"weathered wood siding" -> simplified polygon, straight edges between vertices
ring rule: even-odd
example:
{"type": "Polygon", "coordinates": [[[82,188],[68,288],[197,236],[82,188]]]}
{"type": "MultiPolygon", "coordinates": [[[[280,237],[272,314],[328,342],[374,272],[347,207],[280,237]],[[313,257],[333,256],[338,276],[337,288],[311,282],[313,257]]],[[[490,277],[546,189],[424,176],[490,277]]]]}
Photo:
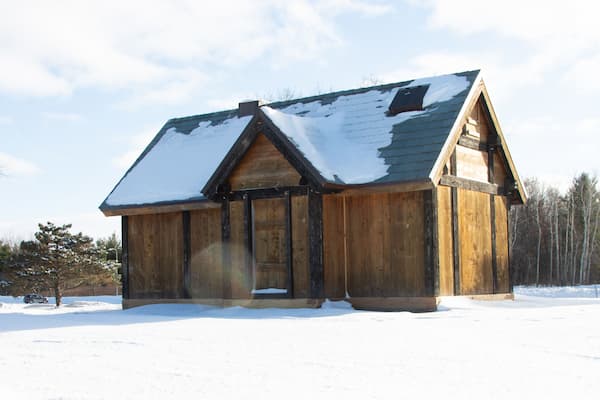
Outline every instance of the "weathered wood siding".
{"type": "MultiPolygon", "coordinates": [[[[346,197],[346,261],[348,294],[352,297],[404,296],[422,296],[426,294],[425,285],[424,263],[425,253],[423,192],[411,192],[409,193],[388,193],[346,197]]],[[[328,228],[323,230],[329,233],[326,240],[331,240],[337,224],[336,213],[330,213],[328,228]]],[[[334,252],[324,256],[326,260],[339,259],[340,245],[328,244],[326,250],[334,252]]],[[[344,234],[334,239],[343,242],[344,234]]],[[[339,265],[339,262],[330,262],[326,265],[339,265]]]]}
{"type": "Polygon", "coordinates": [[[488,153],[483,151],[472,149],[459,145],[456,146],[457,164],[457,176],[482,182],[488,182],[488,153]]]}
{"type": "Polygon", "coordinates": [[[505,161],[501,155],[496,151],[494,154],[494,170],[493,183],[497,184],[504,187],[507,176],[507,174],[505,165],[505,161]]]}
{"type": "Polygon", "coordinates": [[[308,201],[307,196],[293,196],[291,200],[291,210],[292,250],[292,265],[294,289],[294,297],[299,298],[308,298],[310,294],[309,275],[309,256],[308,233],[308,201]]]}
{"type": "Polygon", "coordinates": [[[128,217],[128,235],[129,281],[130,298],[183,298],[183,219],[181,213],[165,213],[163,214],[137,215],[128,217]]]}
{"type": "Polygon", "coordinates": [[[508,235],[508,215],[507,198],[500,196],[494,196],[495,212],[496,246],[497,280],[497,293],[506,293],[510,292],[509,272],[509,258],[508,235]]]}
{"type": "MultiPolygon", "coordinates": [[[[249,222],[248,228],[251,232],[245,232],[244,217],[244,201],[232,201],[229,206],[231,235],[229,243],[225,247],[229,253],[231,262],[231,272],[230,277],[231,297],[235,299],[246,299],[252,297],[251,292],[256,279],[258,284],[257,288],[268,287],[278,287],[285,288],[285,282],[287,278],[287,270],[284,270],[286,260],[285,255],[285,244],[287,240],[285,236],[283,216],[283,198],[253,200],[252,215],[249,222]],[[254,248],[248,249],[248,236],[253,237],[254,248]],[[255,271],[253,265],[258,261],[258,274],[254,277],[255,271]]],[[[292,246],[291,250],[293,281],[293,295],[296,299],[309,297],[308,233],[308,212],[306,196],[292,196],[291,201],[291,224],[292,246]]]]}
{"type": "Polygon", "coordinates": [[[438,240],[439,262],[439,295],[454,295],[453,251],[452,211],[451,200],[451,189],[448,187],[441,186],[437,188],[438,226],[438,240]]]}
{"type": "Polygon", "coordinates": [[[323,197],[323,249],[324,279],[325,297],[332,299],[341,299],[345,297],[345,247],[344,214],[344,200],[343,196],[327,195],[323,197]]]}
{"type": "Polygon", "coordinates": [[[481,142],[487,142],[490,135],[490,131],[491,129],[488,116],[486,111],[484,110],[484,106],[481,97],[475,105],[468,116],[470,117],[467,121],[467,129],[471,134],[472,136],[479,137],[481,142]]]}
{"type": "Polygon", "coordinates": [[[223,291],[223,279],[221,216],[221,208],[213,208],[212,209],[200,210],[190,212],[190,268],[191,272],[190,293],[192,298],[218,298],[222,297],[223,291]]]}
{"type": "Polygon", "coordinates": [[[294,186],[298,185],[301,178],[299,174],[289,163],[285,158],[269,140],[262,134],[258,134],[254,142],[229,177],[229,182],[233,190],[265,188],[288,186],[294,186]]]}
{"type": "Polygon", "coordinates": [[[284,198],[254,199],[252,210],[253,245],[252,252],[254,256],[254,265],[253,288],[257,289],[276,288],[283,289],[287,288],[288,272],[286,248],[287,244],[286,233],[286,211],[284,198]]]}
{"type": "Polygon", "coordinates": [[[490,195],[458,188],[458,221],[460,264],[460,295],[493,293],[492,266],[490,203],[490,195]]]}
{"type": "Polygon", "coordinates": [[[244,201],[232,201],[230,204],[230,217],[231,237],[225,251],[229,251],[230,257],[230,282],[225,283],[230,285],[231,289],[231,297],[235,299],[246,298],[250,298],[251,282],[251,272],[246,263],[246,258],[249,254],[247,249],[246,236],[244,229],[244,201]]]}

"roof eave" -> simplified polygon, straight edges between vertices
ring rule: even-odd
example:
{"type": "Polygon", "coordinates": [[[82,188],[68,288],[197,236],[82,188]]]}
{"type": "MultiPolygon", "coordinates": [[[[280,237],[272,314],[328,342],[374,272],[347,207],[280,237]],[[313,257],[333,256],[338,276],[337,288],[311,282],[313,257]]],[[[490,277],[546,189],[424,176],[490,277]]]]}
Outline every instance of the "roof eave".
{"type": "Polygon", "coordinates": [[[154,214],[189,210],[211,208],[218,207],[218,204],[211,201],[205,198],[199,198],[197,199],[190,199],[170,201],[165,201],[152,203],[134,204],[111,206],[104,203],[99,207],[103,214],[108,217],[113,216],[138,215],[145,214],[154,214]]]}

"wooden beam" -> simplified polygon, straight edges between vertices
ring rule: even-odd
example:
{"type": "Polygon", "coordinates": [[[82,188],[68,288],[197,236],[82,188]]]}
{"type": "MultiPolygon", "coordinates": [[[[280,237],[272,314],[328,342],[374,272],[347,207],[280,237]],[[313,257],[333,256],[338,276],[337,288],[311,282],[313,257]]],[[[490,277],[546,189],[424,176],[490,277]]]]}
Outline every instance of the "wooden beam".
{"type": "Polygon", "coordinates": [[[436,188],[428,191],[423,191],[424,203],[425,233],[425,272],[424,276],[425,280],[425,295],[430,296],[437,296],[439,293],[439,261],[437,235],[437,204],[436,197],[437,197],[436,188]]]}
{"type": "Polygon", "coordinates": [[[458,141],[458,144],[467,148],[480,151],[486,151],[488,150],[488,146],[484,143],[483,143],[476,139],[471,137],[461,135],[458,141]]]}
{"type": "Polygon", "coordinates": [[[321,193],[317,193],[311,190],[308,195],[308,222],[309,244],[309,264],[310,286],[310,298],[322,298],[324,295],[324,281],[323,258],[323,215],[322,208],[323,206],[321,193]]]}
{"type": "MultiPolygon", "coordinates": [[[[453,186],[451,189],[451,206],[452,220],[453,242],[453,271],[454,295],[460,295],[460,266],[461,262],[460,257],[460,248],[458,222],[459,215],[458,214],[458,188],[453,186]]],[[[457,171],[457,164],[456,150],[452,152],[451,161],[451,174],[455,175],[457,171]]]]}
{"type": "Polygon", "coordinates": [[[223,298],[232,298],[231,277],[231,256],[230,239],[231,235],[230,218],[230,207],[228,198],[224,198],[221,204],[221,218],[223,262],[223,298]]]}
{"type": "Polygon", "coordinates": [[[183,211],[182,214],[183,242],[183,298],[191,298],[191,242],[190,223],[191,225],[190,212],[188,211],[183,211]]]}
{"type": "Polygon", "coordinates": [[[121,270],[122,292],[122,299],[129,299],[130,292],[129,289],[129,268],[128,245],[128,216],[122,216],[122,237],[121,235],[122,243],[122,261],[121,270]]]}
{"type": "Polygon", "coordinates": [[[339,192],[346,196],[382,193],[395,193],[410,192],[428,190],[434,187],[434,184],[428,178],[423,180],[409,181],[401,183],[372,184],[356,185],[350,185],[334,184],[328,183],[323,186],[328,189],[339,192]]]}
{"type": "Polygon", "coordinates": [[[443,175],[440,179],[440,184],[446,186],[485,193],[496,195],[504,195],[504,188],[497,185],[485,182],[482,182],[460,177],[449,175],[443,175]]]}
{"type": "Polygon", "coordinates": [[[291,196],[290,192],[285,192],[285,233],[286,249],[287,279],[287,293],[288,297],[292,298],[294,297],[293,262],[292,230],[292,209],[291,196]]]}
{"type": "Polygon", "coordinates": [[[262,199],[278,197],[284,197],[286,194],[286,192],[292,195],[307,195],[309,189],[308,186],[287,186],[285,187],[280,187],[257,189],[242,190],[230,192],[228,195],[229,200],[235,201],[236,200],[243,200],[246,196],[253,200],[258,199],[262,199]]]}

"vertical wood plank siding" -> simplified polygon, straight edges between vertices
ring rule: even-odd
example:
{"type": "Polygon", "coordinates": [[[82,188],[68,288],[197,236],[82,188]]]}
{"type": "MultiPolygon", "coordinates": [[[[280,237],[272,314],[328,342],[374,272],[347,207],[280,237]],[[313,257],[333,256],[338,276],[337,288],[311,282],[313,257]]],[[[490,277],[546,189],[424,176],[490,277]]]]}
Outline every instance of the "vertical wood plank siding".
{"type": "Polygon", "coordinates": [[[423,192],[425,247],[424,245],[425,281],[425,294],[430,296],[439,295],[439,269],[438,236],[437,225],[438,227],[437,208],[437,193],[436,188],[428,191],[423,192]]]}
{"type": "Polygon", "coordinates": [[[128,226],[128,216],[122,216],[122,261],[121,269],[122,289],[122,299],[130,299],[129,290],[129,258],[128,251],[129,253],[128,226]]]}
{"type": "Polygon", "coordinates": [[[228,199],[224,199],[221,206],[221,219],[222,241],[222,255],[223,263],[222,286],[222,294],[224,298],[231,298],[231,245],[230,241],[231,237],[230,214],[230,203],[228,199]]]}
{"type": "Polygon", "coordinates": [[[223,255],[221,221],[221,209],[217,208],[190,211],[190,264],[191,286],[190,290],[192,298],[221,298],[223,295],[223,255]]]}
{"type": "Polygon", "coordinates": [[[438,224],[439,276],[440,295],[454,295],[454,282],[453,249],[451,188],[440,185],[437,189],[438,224]]]}
{"type": "Polygon", "coordinates": [[[460,273],[460,294],[466,295],[483,294],[493,293],[491,238],[490,209],[489,194],[476,192],[458,188],[458,204],[459,216],[458,221],[460,257],[461,262],[460,273]]]}
{"type": "Polygon", "coordinates": [[[292,252],[293,288],[293,293],[296,298],[308,298],[310,295],[309,272],[309,250],[308,227],[308,200],[307,196],[291,196],[291,226],[292,252]]]}
{"type": "Polygon", "coordinates": [[[241,299],[245,299],[250,297],[250,291],[252,284],[252,275],[249,275],[246,265],[249,250],[246,241],[246,234],[244,231],[244,201],[229,201],[230,217],[230,240],[227,247],[229,254],[229,273],[228,282],[230,290],[228,298],[241,299]]]}
{"type": "MultiPolygon", "coordinates": [[[[452,224],[453,250],[452,252],[453,256],[453,271],[454,295],[461,295],[461,266],[460,249],[459,245],[460,241],[459,231],[458,224],[459,226],[458,203],[458,189],[455,187],[451,187],[451,202],[452,224]]],[[[452,153],[451,160],[451,175],[456,176],[457,174],[457,159],[456,150],[452,153]]]]}
{"type": "MultiPolygon", "coordinates": [[[[430,289],[426,289],[425,264],[425,225],[424,192],[413,192],[409,193],[389,193],[346,197],[347,225],[347,270],[348,290],[350,297],[405,296],[426,296],[433,286],[430,279],[430,289]]],[[[338,253],[325,258],[339,257],[339,246],[327,247],[338,253]]],[[[343,234],[339,238],[343,240],[343,234]]]]}
{"type": "Polygon", "coordinates": [[[496,242],[497,288],[498,293],[504,293],[511,292],[509,272],[509,254],[508,223],[508,201],[506,197],[500,196],[495,196],[495,213],[496,219],[495,228],[496,242]]]}
{"type": "Polygon", "coordinates": [[[325,297],[332,299],[343,299],[345,296],[345,251],[344,242],[346,233],[344,230],[344,208],[343,204],[344,200],[343,196],[327,195],[323,197],[323,252],[325,291],[325,297]]]}
{"type": "Polygon", "coordinates": [[[135,216],[128,217],[129,276],[129,291],[130,298],[180,298],[184,297],[183,276],[183,219],[180,213],[167,213],[135,216]]]}

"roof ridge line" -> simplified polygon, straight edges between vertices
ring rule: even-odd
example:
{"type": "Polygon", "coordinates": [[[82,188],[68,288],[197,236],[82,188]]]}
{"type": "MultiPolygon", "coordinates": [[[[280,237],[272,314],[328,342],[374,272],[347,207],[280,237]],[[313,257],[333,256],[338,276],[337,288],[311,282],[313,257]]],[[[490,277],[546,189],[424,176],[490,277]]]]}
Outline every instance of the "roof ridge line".
{"type": "Polygon", "coordinates": [[[372,86],[350,89],[346,89],[298,98],[267,103],[260,105],[260,107],[265,106],[271,107],[274,106],[279,108],[299,102],[308,102],[320,100],[329,96],[336,97],[347,95],[351,95],[366,92],[373,90],[381,90],[392,89],[398,86],[407,84],[419,79],[426,79],[444,76],[462,74],[467,74],[476,72],[480,73],[482,69],[474,69],[472,70],[463,71],[451,73],[440,74],[417,78],[397,82],[380,84],[372,86]]]}

